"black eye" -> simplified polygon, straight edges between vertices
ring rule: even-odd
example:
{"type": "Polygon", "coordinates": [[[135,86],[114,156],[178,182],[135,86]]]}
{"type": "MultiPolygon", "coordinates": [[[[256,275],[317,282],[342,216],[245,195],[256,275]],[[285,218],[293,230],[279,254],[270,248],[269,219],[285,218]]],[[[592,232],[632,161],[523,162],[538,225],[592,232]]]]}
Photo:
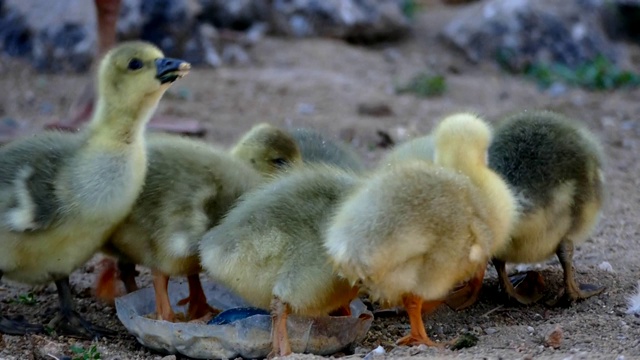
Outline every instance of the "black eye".
{"type": "Polygon", "coordinates": [[[272,162],[275,166],[280,167],[282,167],[288,165],[288,163],[285,159],[281,158],[275,158],[277,159],[273,159],[272,162]]]}
{"type": "Polygon", "coordinates": [[[128,64],[128,69],[132,70],[136,70],[140,69],[144,66],[143,62],[140,59],[134,58],[130,60],[128,64]]]}

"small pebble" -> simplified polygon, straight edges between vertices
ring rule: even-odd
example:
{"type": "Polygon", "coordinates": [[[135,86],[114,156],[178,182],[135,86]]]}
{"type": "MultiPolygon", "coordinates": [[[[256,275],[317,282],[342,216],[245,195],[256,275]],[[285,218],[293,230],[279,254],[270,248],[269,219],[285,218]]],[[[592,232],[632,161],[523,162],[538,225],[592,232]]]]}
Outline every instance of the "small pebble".
{"type": "Polygon", "coordinates": [[[488,328],[484,329],[484,331],[487,335],[491,335],[496,333],[497,331],[498,333],[498,330],[494,328],[488,328]]]}
{"type": "Polygon", "coordinates": [[[612,266],[609,262],[605,261],[600,264],[599,264],[598,268],[601,270],[607,271],[608,272],[613,273],[615,272],[612,266]]]}
{"type": "Polygon", "coordinates": [[[178,358],[174,355],[170,355],[166,356],[160,359],[163,360],[175,360],[178,358]]]}
{"type": "Polygon", "coordinates": [[[529,333],[533,333],[534,332],[534,328],[530,326],[527,326],[527,330],[529,333]]]}
{"type": "Polygon", "coordinates": [[[556,349],[560,348],[563,338],[563,333],[562,329],[558,324],[545,338],[545,344],[550,347],[554,349],[556,349]]]}

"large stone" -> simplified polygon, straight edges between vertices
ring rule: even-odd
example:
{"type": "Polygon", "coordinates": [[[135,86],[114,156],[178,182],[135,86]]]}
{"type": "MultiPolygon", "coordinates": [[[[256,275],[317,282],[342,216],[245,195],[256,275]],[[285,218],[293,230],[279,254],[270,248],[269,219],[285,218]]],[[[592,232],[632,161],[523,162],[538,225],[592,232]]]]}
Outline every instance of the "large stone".
{"type": "MultiPolygon", "coordinates": [[[[277,33],[292,36],[328,36],[354,40],[373,40],[401,35],[409,29],[409,21],[402,11],[403,0],[123,0],[117,26],[119,40],[140,39],[149,41],[157,45],[169,56],[183,58],[195,65],[204,63],[215,67],[225,63],[246,64],[250,59],[243,49],[257,42],[268,28],[277,33]]],[[[90,66],[96,51],[97,39],[94,0],[0,0],[0,51],[8,55],[28,58],[39,70],[51,72],[62,71],[86,71],[90,66]]]]}
{"type": "Polygon", "coordinates": [[[490,0],[466,8],[448,24],[442,34],[446,40],[462,51],[469,60],[476,62],[484,60],[497,60],[514,71],[521,71],[528,65],[534,63],[556,63],[574,67],[603,55],[615,63],[619,57],[619,50],[607,37],[601,22],[602,1],[597,0],[490,0]]]}
{"type": "Polygon", "coordinates": [[[325,36],[356,40],[372,41],[382,38],[394,38],[405,34],[410,28],[409,18],[403,13],[402,6],[403,0],[272,0],[272,29],[279,33],[296,37],[315,36],[325,36]]]}
{"type": "Polygon", "coordinates": [[[604,3],[603,10],[603,21],[605,28],[610,36],[617,39],[624,39],[632,41],[636,43],[640,43],[640,0],[609,0],[604,3]]]}
{"type": "MultiPolygon", "coordinates": [[[[93,0],[60,0],[52,1],[30,0],[0,0],[0,50],[11,56],[19,56],[28,58],[38,70],[50,72],[65,71],[75,71],[80,72],[88,70],[96,52],[97,41],[95,8],[93,0]]],[[[182,58],[195,64],[205,63],[214,66],[222,65],[215,45],[215,38],[211,38],[211,32],[202,31],[199,19],[202,8],[198,0],[122,0],[121,10],[117,25],[118,38],[122,40],[140,39],[152,42],[157,45],[169,56],[182,58]]]]}
{"type": "Polygon", "coordinates": [[[69,69],[79,71],[85,71],[90,66],[96,40],[95,27],[95,12],[93,8],[93,2],[84,0],[47,1],[27,0],[4,0],[0,12],[0,35],[3,45],[3,50],[10,55],[29,57],[39,70],[56,71],[69,69]]]}
{"type": "Polygon", "coordinates": [[[269,0],[199,0],[203,8],[201,19],[210,23],[217,28],[243,31],[252,27],[255,23],[268,21],[270,11],[269,0]]]}

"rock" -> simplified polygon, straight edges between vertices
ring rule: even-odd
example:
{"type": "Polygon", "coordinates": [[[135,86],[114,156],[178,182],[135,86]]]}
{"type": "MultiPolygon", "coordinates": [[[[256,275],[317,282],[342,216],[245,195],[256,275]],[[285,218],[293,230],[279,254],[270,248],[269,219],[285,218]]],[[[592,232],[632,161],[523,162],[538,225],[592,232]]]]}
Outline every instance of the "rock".
{"type": "Polygon", "coordinates": [[[70,70],[79,72],[87,70],[90,66],[93,56],[96,41],[95,26],[95,13],[93,7],[93,2],[82,0],[71,0],[51,2],[44,2],[36,0],[5,0],[0,11],[0,36],[4,45],[4,49],[9,55],[28,57],[39,71],[55,71],[70,70]]]}
{"type": "MultiPolygon", "coordinates": [[[[59,0],[51,3],[38,0],[0,0],[0,50],[9,55],[29,58],[38,70],[49,72],[70,71],[82,72],[90,69],[96,50],[97,40],[95,7],[93,1],[85,0],[59,0]]],[[[167,56],[183,58],[195,65],[202,64],[219,67],[223,62],[219,53],[222,48],[216,29],[201,20],[202,7],[199,0],[122,0],[119,18],[117,24],[117,33],[120,40],[142,39],[153,43],[160,47],[167,56]]],[[[230,62],[248,63],[248,55],[232,47],[230,62]]],[[[261,29],[257,28],[253,38],[259,38],[261,29]]]]}
{"type": "Polygon", "coordinates": [[[484,328],[484,332],[488,335],[491,335],[497,333],[498,331],[498,329],[490,327],[485,329],[484,328]]]}
{"type": "Polygon", "coordinates": [[[533,327],[529,326],[527,326],[527,332],[529,333],[533,333],[535,329],[533,327]]]}
{"type": "MultiPolygon", "coordinates": [[[[270,29],[278,33],[293,36],[327,36],[362,41],[391,38],[406,33],[409,28],[409,21],[402,11],[403,0],[221,0],[122,0],[117,27],[117,33],[120,40],[141,39],[154,43],[162,49],[167,56],[183,58],[195,65],[204,64],[216,67],[224,63],[243,64],[250,62],[250,57],[244,49],[261,40],[266,32],[270,29]]],[[[97,47],[96,16],[94,2],[89,0],[58,0],[51,2],[36,0],[0,0],[0,50],[8,55],[28,58],[40,71],[55,72],[69,70],[79,72],[88,70],[92,63],[97,47]]]]}
{"type": "Polygon", "coordinates": [[[576,67],[603,54],[615,63],[621,55],[619,50],[607,37],[600,20],[603,3],[598,0],[570,0],[561,2],[552,0],[490,0],[473,5],[461,10],[460,14],[447,25],[442,34],[445,39],[463,52],[468,59],[474,62],[497,59],[501,64],[514,71],[521,71],[533,63],[556,63],[572,67],[576,67]]]}
{"type": "Polygon", "coordinates": [[[604,27],[610,37],[618,39],[625,39],[639,43],[640,41],[640,1],[636,0],[610,0],[603,8],[603,14],[602,19],[604,27]]]}
{"type": "Polygon", "coordinates": [[[217,28],[237,30],[243,31],[249,29],[254,23],[267,21],[270,9],[268,0],[199,0],[203,8],[201,19],[212,24],[217,28]]]}
{"type": "Polygon", "coordinates": [[[285,0],[273,0],[272,7],[272,30],[278,33],[296,37],[319,36],[337,37],[354,41],[373,41],[386,38],[396,38],[406,34],[409,29],[409,20],[402,11],[402,0],[299,0],[295,1],[285,0]]]}
{"type": "Polygon", "coordinates": [[[377,356],[384,355],[386,351],[385,350],[382,346],[379,345],[378,347],[374,349],[364,356],[363,360],[370,360],[376,357],[377,356]]]}
{"type": "Polygon", "coordinates": [[[609,262],[605,261],[604,261],[598,265],[598,268],[601,270],[612,273],[616,273],[615,272],[612,266],[609,262]]]}
{"type": "Polygon", "coordinates": [[[563,333],[562,329],[559,325],[555,325],[557,326],[550,332],[546,335],[545,340],[545,345],[550,347],[556,349],[560,348],[563,338],[563,333]]]}
{"type": "Polygon", "coordinates": [[[168,57],[180,57],[193,64],[204,63],[202,40],[197,34],[197,17],[201,13],[201,8],[195,0],[141,0],[140,7],[142,18],[140,38],[158,45],[168,57]]]}

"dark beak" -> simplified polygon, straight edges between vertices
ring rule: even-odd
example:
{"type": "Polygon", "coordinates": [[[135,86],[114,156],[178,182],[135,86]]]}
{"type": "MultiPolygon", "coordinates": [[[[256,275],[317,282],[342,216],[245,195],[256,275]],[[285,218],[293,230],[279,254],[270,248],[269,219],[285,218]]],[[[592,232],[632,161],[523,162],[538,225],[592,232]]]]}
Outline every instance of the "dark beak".
{"type": "Polygon", "coordinates": [[[161,58],[155,60],[156,68],[156,78],[163,84],[167,83],[171,83],[181,77],[185,76],[189,71],[190,67],[191,67],[189,63],[179,59],[167,58],[161,58]]]}

